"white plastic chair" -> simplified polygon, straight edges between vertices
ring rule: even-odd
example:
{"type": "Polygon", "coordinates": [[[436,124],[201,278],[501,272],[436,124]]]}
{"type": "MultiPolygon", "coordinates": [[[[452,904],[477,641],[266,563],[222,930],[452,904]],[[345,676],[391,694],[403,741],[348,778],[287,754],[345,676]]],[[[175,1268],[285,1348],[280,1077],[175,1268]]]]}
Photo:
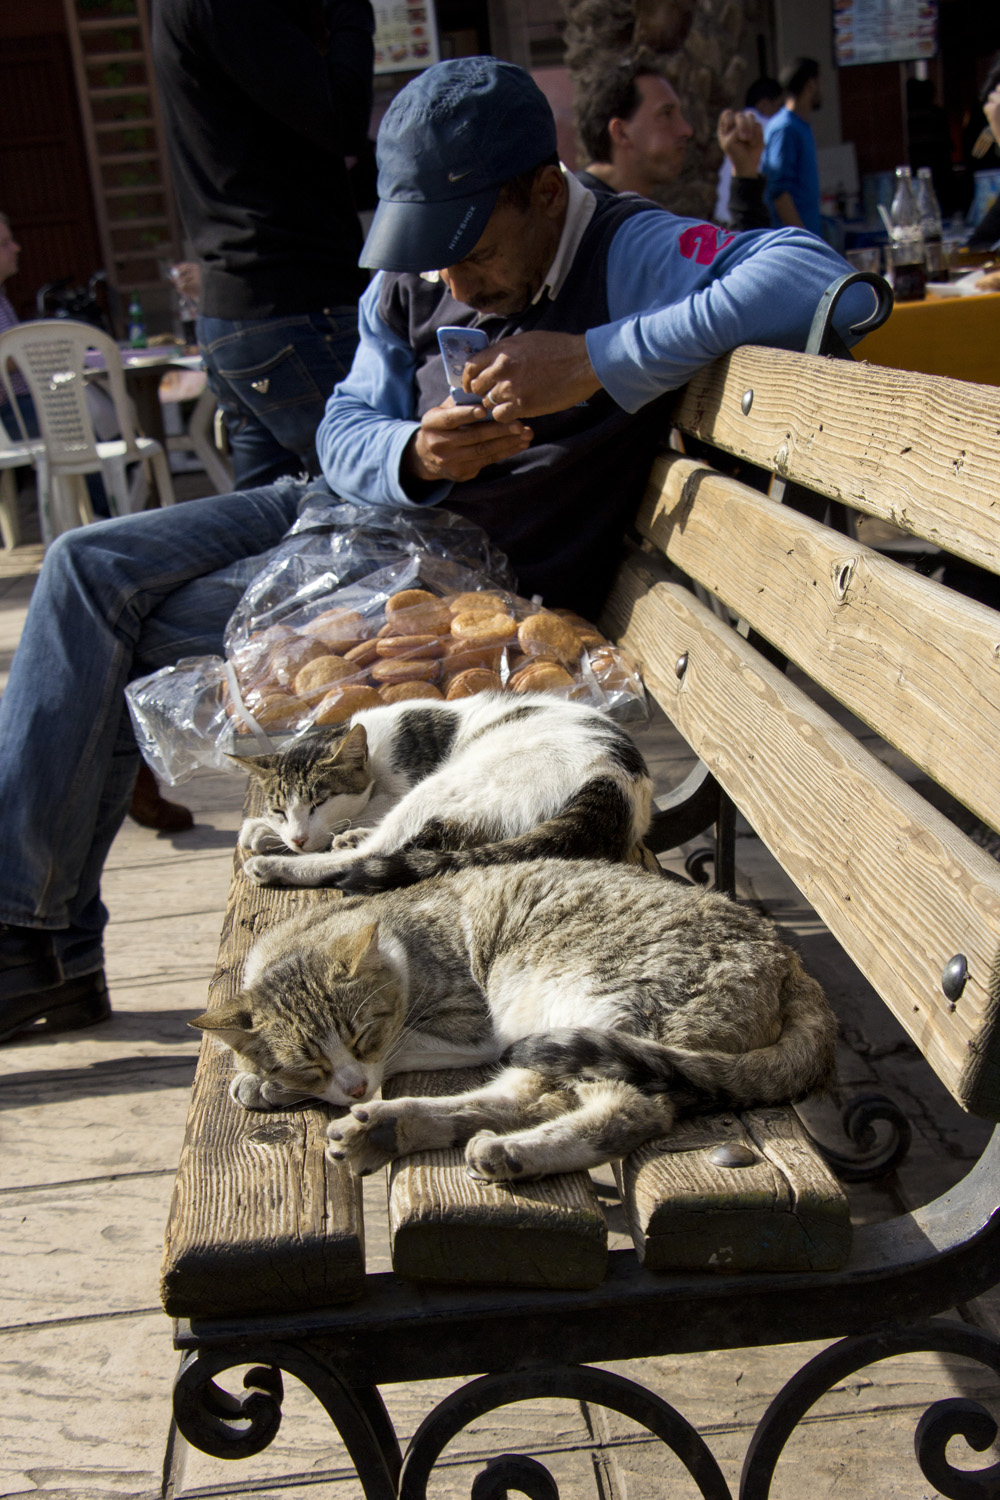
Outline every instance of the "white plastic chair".
{"type": "Polygon", "coordinates": [[[20,540],[20,527],[15,472],[18,468],[29,467],[36,463],[44,453],[44,447],[41,441],[24,438],[13,439],[0,419],[0,541],[7,550],[17,546],[20,540]]]}
{"type": "Polygon", "coordinates": [[[175,496],[164,447],[156,440],[137,435],[118,347],[108,335],[90,325],[65,319],[49,319],[22,323],[0,334],[0,374],[8,385],[7,362],[13,360],[27,384],[36,409],[45,455],[38,467],[39,505],[43,540],[47,543],[61,532],[94,519],[83,475],[101,473],[113,515],[123,515],[143,508],[147,491],[146,472],[151,472],[161,506],[174,504],[175,496]],[[98,441],[86,400],[85,358],[88,350],[96,350],[103,360],[120,436],[110,441],[98,441]],[[127,470],[133,465],[142,465],[131,484],[127,470]]]}

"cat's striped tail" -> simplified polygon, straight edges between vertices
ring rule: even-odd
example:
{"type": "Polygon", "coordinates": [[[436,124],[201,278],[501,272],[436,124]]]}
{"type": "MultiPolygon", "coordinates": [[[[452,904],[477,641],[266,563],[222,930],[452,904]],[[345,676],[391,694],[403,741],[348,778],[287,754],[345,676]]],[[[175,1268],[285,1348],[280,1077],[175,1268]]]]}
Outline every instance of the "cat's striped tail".
{"type": "Polygon", "coordinates": [[[526,1037],[509,1047],[499,1060],[503,1066],[524,1067],[544,1074],[558,1085],[605,1079],[627,1082],[644,1093],[669,1093],[679,1107],[693,1107],[711,1102],[738,1107],[796,1102],[815,1090],[827,1088],[833,1080],[836,1021],[820,987],[794,959],[782,986],[782,1032],[773,1044],[739,1053],[681,1048],[619,1031],[604,1031],[592,1028],[566,1028],[526,1037]]]}
{"type": "Polygon", "coordinates": [[[624,860],[636,839],[645,831],[649,795],[642,780],[634,782],[634,796],[630,796],[619,781],[610,776],[592,777],[553,817],[520,834],[492,842],[468,845],[469,830],[439,818],[427,824],[416,841],[395,852],[363,856],[330,879],[333,884],[350,893],[365,893],[404,887],[438,874],[475,867],[550,858],[624,860]]]}

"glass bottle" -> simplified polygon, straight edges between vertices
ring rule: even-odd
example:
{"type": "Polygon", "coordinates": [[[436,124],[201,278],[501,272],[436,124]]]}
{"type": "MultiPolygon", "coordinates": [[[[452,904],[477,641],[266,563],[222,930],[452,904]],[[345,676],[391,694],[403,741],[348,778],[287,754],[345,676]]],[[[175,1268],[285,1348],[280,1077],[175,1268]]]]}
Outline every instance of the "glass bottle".
{"type": "Polygon", "coordinates": [[[917,174],[916,195],[922,233],[926,245],[942,241],[942,215],[933,184],[931,169],[927,167],[920,167],[917,174]]]}
{"type": "Polygon", "coordinates": [[[143,311],[138,294],[134,291],[128,308],[128,342],[130,347],[139,349],[147,347],[146,329],[143,311]]]}
{"type": "Polygon", "coordinates": [[[925,249],[918,204],[913,185],[910,166],[897,166],[895,173],[896,185],[890,213],[891,232],[890,257],[894,295],[898,302],[921,300],[925,294],[925,273],[924,269],[925,249]]]}

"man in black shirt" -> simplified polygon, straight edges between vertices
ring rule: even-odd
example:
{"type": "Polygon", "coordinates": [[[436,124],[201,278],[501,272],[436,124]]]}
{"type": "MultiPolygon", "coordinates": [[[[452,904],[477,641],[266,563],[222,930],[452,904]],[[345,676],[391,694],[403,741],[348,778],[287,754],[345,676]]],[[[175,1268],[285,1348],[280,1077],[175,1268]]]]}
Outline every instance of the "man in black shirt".
{"type": "Polygon", "coordinates": [[[348,179],[347,158],[361,153],[371,111],[374,20],[369,0],[159,0],[153,10],[153,47],[179,205],[187,237],[202,270],[198,333],[211,386],[227,416],[237,488],[250,488],[289,473],[316,472],[315,432],[331,389],[350,367],[357,340],[357,301],[368,280],[357,264],[362,237],[348,179]]]}

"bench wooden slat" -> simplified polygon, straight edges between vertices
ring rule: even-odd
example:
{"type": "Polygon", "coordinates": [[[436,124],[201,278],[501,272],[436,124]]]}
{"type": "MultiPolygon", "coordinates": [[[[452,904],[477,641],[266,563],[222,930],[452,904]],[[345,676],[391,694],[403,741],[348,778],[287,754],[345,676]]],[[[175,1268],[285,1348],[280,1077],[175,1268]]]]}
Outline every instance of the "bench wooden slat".
{"type": "Polygon", "coordinates": [[[847,1261],[852,1239],[848,1200],[790,1107],[714,1115],[682,1121],[671,1136],[649,1143],[616,1166],[616,1176],[638,1256],[649,1271],[792,1271],[840,1269],[847,1261]],[[751,1165],[731,1167],[713,1162],[712,1155],[718,1148],[733,1145],[751,1150],[754,1160],[751,1165]]]}
{"type": "MultiPolygon", "coordinates": [[[[473,1181],[466,1172],[463,1151],[457,1149],[417,1153],[397,1161],[390,1169],[389,1216],[393,1270],[402,1279],[443,1283],[582,1289],[598,1286],[605,1276],[607,1261],[607,1223],[588,1173],[579,1172],[516,1185],[494,1185],[473,1181]]],[[[483,1069],[464,1069],[400,1075],[386,1082],[385,1097],[419,1094],[439,1096],[477,1085],[486,1075],[483,1069]]]]}
{"type": "Polygon", "coordinates": [[[1000,952],[1000,867],[681,586],[663,582],[652,563],[634,557],[622,567],[604,615],[617,637],[641,661],[649,690],[727,791],[850,956],[858,963],[956,1098],[973,1113],[1000,1119],[1000,1071],[997,1056],[997,959],[1000,952]],[[941,985],[942,970],[957,953],[966,956],[970,975],[957,1005],[945,998],[941,985]],[[679,678],[675,664],[687,652],[687,668],[679,678]]]}
{"type": "Polygon", "coordinates": [[[641,534],[789,655],[808,675],[993,827],[1000,829],[1000,696],[997,692],[998,621],[994,612],[690,459],[675,455],[657,461],[636,522],[641,534]]]}
{"type": "MultiPolygon", "coordinates": [[[[325,1157],[327,1113],[321,1109],[268,1113],[244,1111],[229,1098],[228,1085],[234,1071],[232,1054],[207,1037],[203,1041],[169,1217],[161,1276],[161,1300],[169,1315],[191,1318],[300,1310],[355,1299],[364,1291],[364,1240],[360,1190],[348,1170],[325,1157]]],[[[219,1004],[238,990],[246,952],[258,932],[330,893],[258,889],[236,875],[231,887],[218,965],[210,990],[209,1005],[219,1004]]]]}
{"type": "Polygon", "coordinates": [[[891,370],[854,361],[825,360],[790,352],[744,347],[691,378],[671,419],[677,427],[829,497],[838,500],[993,571],[1000,571],[1000,510],[997,500],[996,441],[1000,426],[1000,388],[891,370]],[[746,391],[754,392],[748,413],[741,409],[746,391]]]}

